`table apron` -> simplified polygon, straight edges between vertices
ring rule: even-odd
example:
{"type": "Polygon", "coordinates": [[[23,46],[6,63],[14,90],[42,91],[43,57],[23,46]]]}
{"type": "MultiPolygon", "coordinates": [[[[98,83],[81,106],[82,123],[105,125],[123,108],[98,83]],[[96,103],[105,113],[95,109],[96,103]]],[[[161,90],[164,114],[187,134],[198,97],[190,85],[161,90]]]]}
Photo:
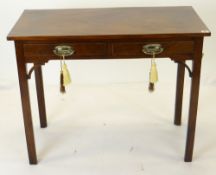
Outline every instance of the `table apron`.
{"type": "Polygon", "coordinates": [[[152,56],[144,54],[142,50],[143,46],[150,44],[160,44],[163,49],[163,52],[155,56],[161,58],[167,57],[171,58],[175,58],[177,60],[182,60],[191,59],[194,52],[194,40],[176,41],[163,41],[159,40],[157,41],[153,41],[134,41],[130,42],[126,41],[104,42],[64,42],[42,43],[24,43],[24,55],[26,62],[46,62],[50,60],[56,60],[61,58],[57,56],[53,53],[54,48],[59,45],[68,45],[72,47],[75,51],[73,55],[66,57],[66,59],[92,59],[125,58],[148,58],[152,56]]]}

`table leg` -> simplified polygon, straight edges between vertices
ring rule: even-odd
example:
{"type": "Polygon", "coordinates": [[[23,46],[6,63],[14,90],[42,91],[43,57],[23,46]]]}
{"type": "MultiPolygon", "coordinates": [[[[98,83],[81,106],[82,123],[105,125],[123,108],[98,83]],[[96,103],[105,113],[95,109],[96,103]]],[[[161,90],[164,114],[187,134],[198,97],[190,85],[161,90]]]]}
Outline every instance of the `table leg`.
{"type": "Polygon", "coordinates": [[[193,73],[191,85],[190,104],[189,110],[188,127],[186,144],[185,155],[185,159],[184,157],[185,162],[191,162],[192,160],[194,143],[195,131],[197,114],[198,102],[199,91],[201,64],[202,55],[202,51],[203,39],[202,39],[195,41],[195,52],[193,60],[193,64],[192,71],[193,73]]]}
{"type": "Polygon", "coordinates": [[[174,124],[177,125],[181,125],[182,108],[183,92],[184,82],[185,68],[183,64],[178,63],[177,78],[176,89],[175,110],[174,124]]]}
{"type": "Polygon", "coordinates": [[[41,128],[46,128],[47,126],[46,110],[44,96],[43,80],[42,73],[42,69],[40,65],[36,65],[38,66],[35,66],[35,77],[36,87],[38,103],[39,114],[40,120],[40,124],[41,128]]]}
{"type": "Polygon", "coordinates": [[[24,123],[26,138],[28,151],[29,161],[30,164],[37,164],[37,160],[35,144],[33,128],[31,112],[30,101],[28,83],[27,78],[27,74],[26,65],[23,54],[23,44],[17,42],[16,44],[15,42],[17,61],[18,75],[19,79],[20,89],[21,98],[23,114],[24,123]]]}

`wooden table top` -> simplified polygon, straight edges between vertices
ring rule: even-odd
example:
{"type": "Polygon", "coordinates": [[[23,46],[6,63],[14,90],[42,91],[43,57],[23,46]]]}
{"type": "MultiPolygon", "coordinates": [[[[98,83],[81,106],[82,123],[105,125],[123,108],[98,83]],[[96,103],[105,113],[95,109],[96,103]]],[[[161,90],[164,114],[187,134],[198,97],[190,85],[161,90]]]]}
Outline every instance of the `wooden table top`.
{"type": "Polygon", "coordinates": [[[8,40],[43,40],[76,39],[108,39],[131,38],[146,38],[157,37],[161,38],[166,37],[173,37],[210,36],[211,34],[209,30],[196,13],[192,7],[186,6],[179,6],[177,7],[141,7],[119,8],[106,8],[84,9],[73,9],[39,10],[25,10],[7,37],[8,40]]]}

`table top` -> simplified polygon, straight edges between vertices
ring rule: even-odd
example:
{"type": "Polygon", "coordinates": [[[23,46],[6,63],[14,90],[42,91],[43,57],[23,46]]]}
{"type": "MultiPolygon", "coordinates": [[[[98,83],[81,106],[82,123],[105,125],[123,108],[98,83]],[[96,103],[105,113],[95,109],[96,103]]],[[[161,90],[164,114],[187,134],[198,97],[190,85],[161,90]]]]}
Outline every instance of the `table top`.
{"type": "Polygon", "coordinates": [[[139,7],[117,8],[105,8],[83,9],[63,9],[41,10],[25,10],[7,37],[8,40],[48,40],[71,39],[107,39],[130,38],[146,38],[157,37],[161,38],[166,37],[197,37],[210,36],[211,34],[206,26],[199,17],[193,8],[189,6],[179,6],[177,7],[139,7]]]}

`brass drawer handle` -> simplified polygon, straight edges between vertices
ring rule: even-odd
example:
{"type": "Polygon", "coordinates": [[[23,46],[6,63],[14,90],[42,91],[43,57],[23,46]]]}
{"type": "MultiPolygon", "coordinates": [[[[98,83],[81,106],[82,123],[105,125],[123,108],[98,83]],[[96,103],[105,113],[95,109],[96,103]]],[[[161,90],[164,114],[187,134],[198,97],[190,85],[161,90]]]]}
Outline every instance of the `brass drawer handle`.
{"type": "Polygon", "coordinates": [[[63,57],[73,55],[75,51],[71,46],[65,45],[59,45],[55,47],[53,51],[55,55],[63,57]]]}
{"type": "Polygon", "coordinates": [[[144,45],[142,49],[142,52],[149,55],[154,55],[162,53],[164,49],[162,48],[161,44],[146,44],[148,45],[144,45]]]}

